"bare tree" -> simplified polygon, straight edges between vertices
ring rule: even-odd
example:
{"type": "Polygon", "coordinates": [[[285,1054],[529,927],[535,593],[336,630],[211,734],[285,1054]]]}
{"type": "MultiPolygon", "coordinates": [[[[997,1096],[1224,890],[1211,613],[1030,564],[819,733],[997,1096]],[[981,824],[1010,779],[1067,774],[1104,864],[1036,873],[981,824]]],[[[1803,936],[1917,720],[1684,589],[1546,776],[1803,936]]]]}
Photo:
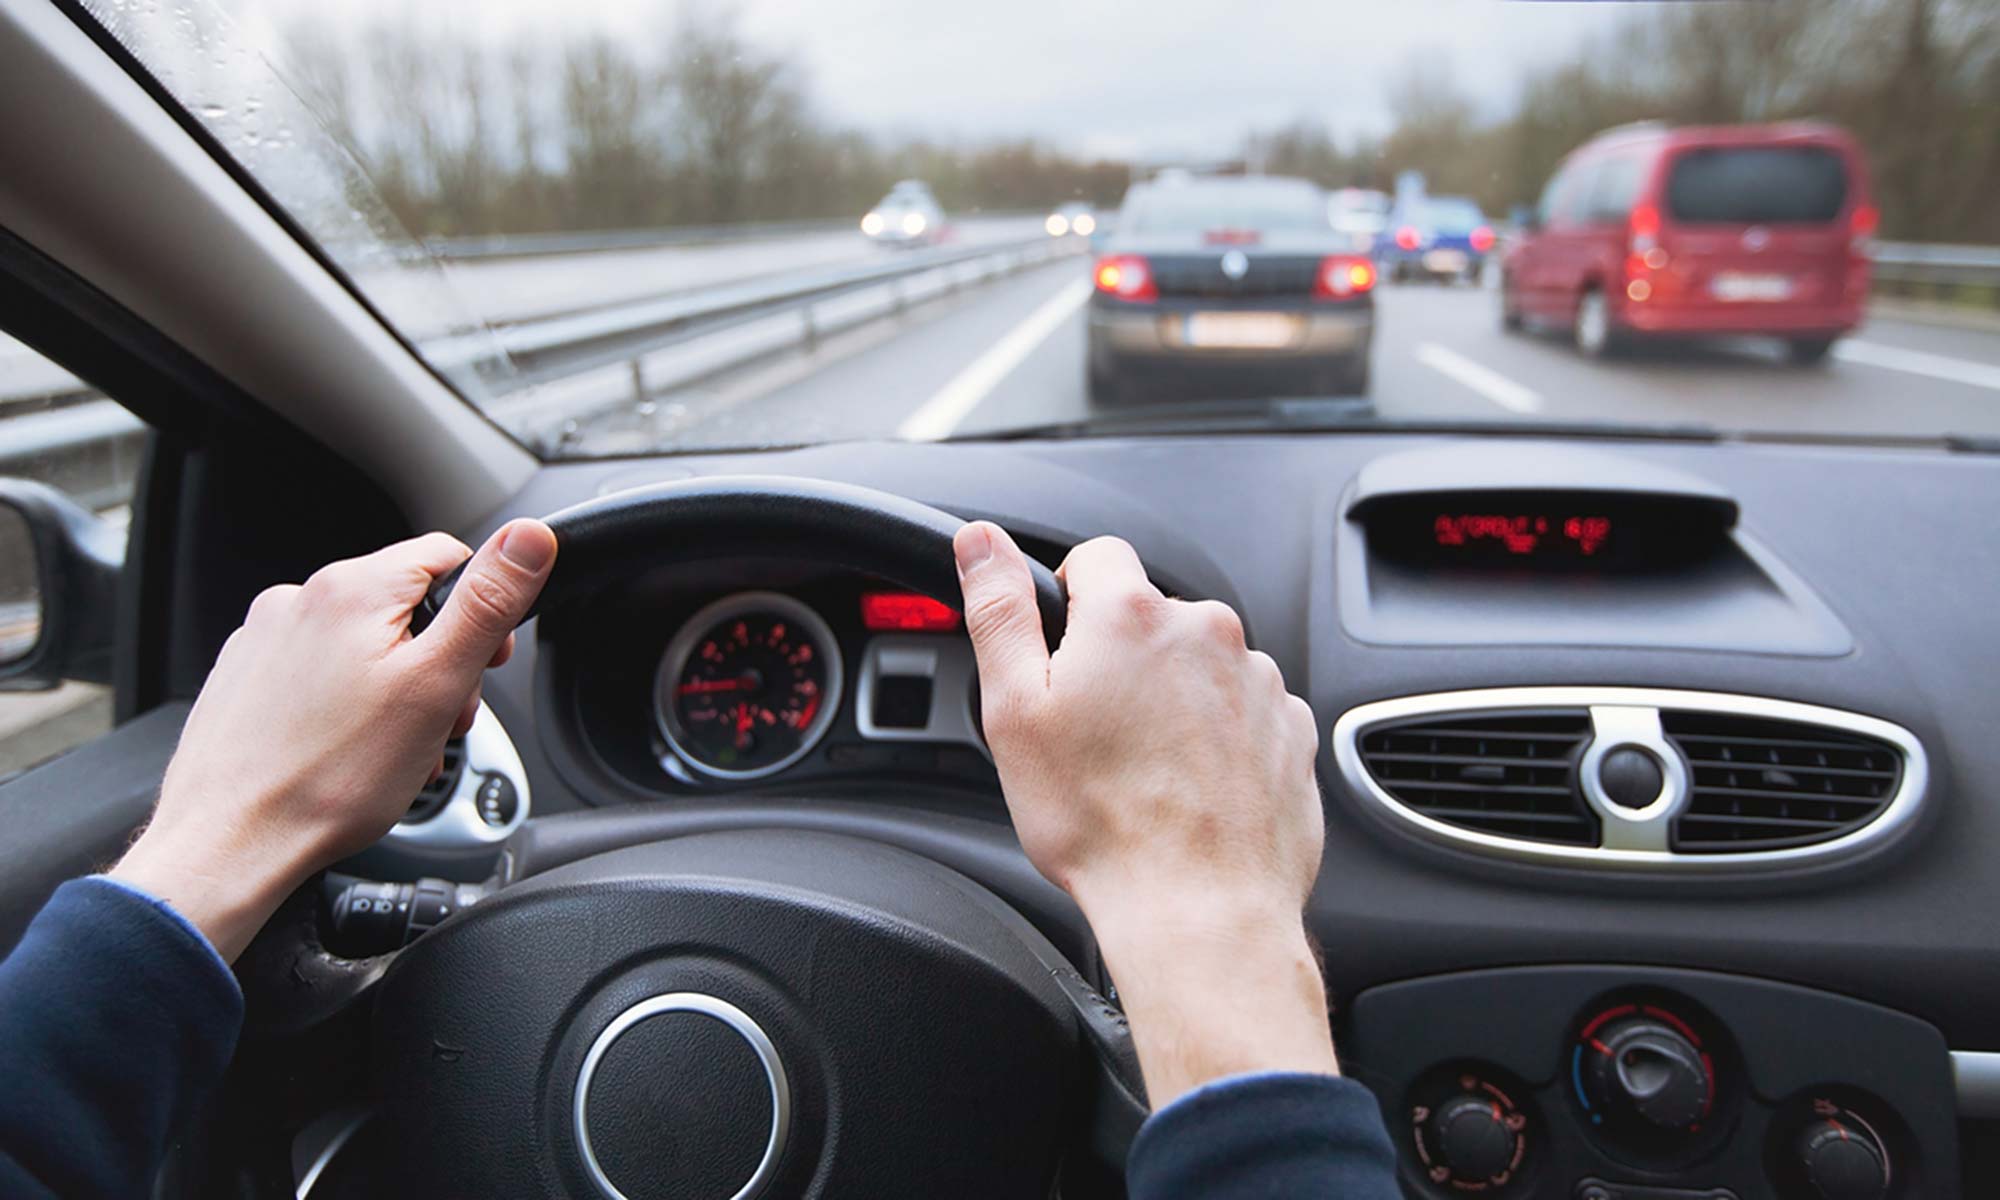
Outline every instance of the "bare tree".
{"type": "Polygon", "coordinates": [[[673,101],[673,145],[690,191],[691,215],[699,221],[740,220],[749,209],[748,192],[760,173],[783,159],[786,142],[805,131],[805,103],[793,80],[794,70],[786,60],[760,51],[741,36],[730,17],[696,9],[684,17],[676,30],[664,80],[673,101]]]}

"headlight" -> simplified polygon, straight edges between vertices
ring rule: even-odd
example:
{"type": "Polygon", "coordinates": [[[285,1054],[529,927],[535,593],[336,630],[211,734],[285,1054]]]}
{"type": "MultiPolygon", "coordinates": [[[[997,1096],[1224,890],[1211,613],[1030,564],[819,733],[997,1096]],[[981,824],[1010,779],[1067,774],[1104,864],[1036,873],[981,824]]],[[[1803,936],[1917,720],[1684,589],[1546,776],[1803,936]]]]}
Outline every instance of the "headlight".
{"type": "Polygon", "coordinates": [[[1088,213],[1078,215],[1071,224],[1072,231],[1079,236],[1090,236],[1095,230],[1095,219],[1088,213]]]}
{"type": "Polygon", "coordinates": [[[907,214],[902,218],[901,227],[905,235],[913,237],[922,233],[927,225],[926,218],[920,213],[912,212],[907,214]]]}
{"type": "Polygon", "coordinates": [[[885,224],[884,218],[878,213],[872,211],[865,215],[861,222],[861,228],[864,234],[871,236],[879,235],[883,231],[885,224]]]}
{"type": "Polygon", "coordinates": [[[1065,217],[1058,213],[1050,215],[1045,221],[1045,229],[1050,236],[1059,237],[1064,236],[1069,230],[1069,223],[1065,217]]]}

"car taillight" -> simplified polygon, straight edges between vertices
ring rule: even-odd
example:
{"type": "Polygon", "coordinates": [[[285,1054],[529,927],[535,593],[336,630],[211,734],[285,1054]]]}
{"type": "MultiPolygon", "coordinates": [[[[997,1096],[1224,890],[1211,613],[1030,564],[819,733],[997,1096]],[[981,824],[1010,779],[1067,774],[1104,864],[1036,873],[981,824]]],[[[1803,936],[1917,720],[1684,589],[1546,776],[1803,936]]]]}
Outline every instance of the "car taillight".
{"type": "Polygon", "coordinates": [[[1148,263],[1143,257],[1132,255],[1112,255],[1099,260],[1094,271],[1094,281],[1098,290],[1123,300],[1138,302],[1156,300],[1158,294],[1148,263]]]}
{"type": "Polygon", "coordinates": [[[1261,233],[1255,230],[1227,228],[1206,231],[1203,236],[1205,245],[1255,245],[1261,241],[1261,233]]]}
{"type": "Polygon", "coordinates": [[[1866,255],[1869,251],[1870,240],[1876,231],[1879,223],[1879,212],[1873,205],[1861,204],[1854,208],[1850,221],[1850,251],[1857,256],[1866,255]]]}
{"type": "Polygon", "coordinates": [[[1411,251],[1417,249],[1421,241],[1421,236],[1416,228],[1409,226],[1403,226],[1396,231],[1395,238],[1396,243],[1402,250],[1411,251]]]}
{"type": "Polygon", "coordinates": [[[1373,264],[1365,257],[1349,255],[1331,255],[1322,260],[1316,273],[1312,296],[1317,299],[1346,299],[1369,292],[1375,284],[1376,274],[1373,264]]]}
{"type": "Polygon", "coordinates": [[[1639,205],[1632,210],[1629,221],[1630,245],[1633,254],[1642,255],[1656,247],[1661,225],[1659,211],[1651,205],[1639,205]]]}
{"type": "Polygon", "coordinates": [[[1491,249],[1496,239],[1494,231],[1489,227],[1483,225],[1474,229],[1468,237],[1473,250],[1483,253],[1491,249]]]}

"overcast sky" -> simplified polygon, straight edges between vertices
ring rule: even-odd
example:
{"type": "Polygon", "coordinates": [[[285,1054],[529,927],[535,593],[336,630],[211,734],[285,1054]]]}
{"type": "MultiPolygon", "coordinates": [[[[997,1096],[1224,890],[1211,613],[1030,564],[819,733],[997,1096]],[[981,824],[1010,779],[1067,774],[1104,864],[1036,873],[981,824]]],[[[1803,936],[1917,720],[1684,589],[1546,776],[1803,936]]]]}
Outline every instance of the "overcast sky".
{"type": "MultiPolygon", "coordinates": [[[[1344,133],[1379,129],[1385,122],[1384,85],[1414,58],[1432,62],[1485,107],[1507,102],[1525,71],[1559,57],[1648,4],[1590,0],[1072,0],[740,0],[734,5],[746,35],[802,63],[819,112],[878,133],[922,133],[950,138],[1032,134],[1083,152],[1109,155],[1226,153],[1237,148],[1246,129],[1317,116],[1344,133]]],[[[666,39],[682,0],[248,0],[220,0],[253,23],[262,13],[310,13],[322,20],[417,23],[501,43],[518,36],[602,32],[635,46],[666,39]]]]}

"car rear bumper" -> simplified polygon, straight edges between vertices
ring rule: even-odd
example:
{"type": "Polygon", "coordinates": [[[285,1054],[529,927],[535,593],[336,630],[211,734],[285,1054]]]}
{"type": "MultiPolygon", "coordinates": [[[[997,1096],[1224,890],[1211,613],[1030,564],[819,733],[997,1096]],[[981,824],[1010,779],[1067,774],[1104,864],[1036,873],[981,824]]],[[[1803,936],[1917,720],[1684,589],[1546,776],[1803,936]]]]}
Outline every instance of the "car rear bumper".
{"type": "Polygon", "coordinates": [[[1422,274],[1446,278],[1478,273],[1482,269],[1487,254],[1461,247],[1432,247],[1415,250],[1406,250],[1392,245],[1387,249],[1377,249],[1374,256],[1381,268],[1403,274],[1422,274]]]}
{"type": "Polygon", "coordinates": [[[1715,336],[1839,336],[1860,326],[1863,314],[1861,305],[1797,305],[1753,303],[1689,305],[1626,303],[1617,314],[1618,323],[1631,331],[1664,335],[1715,336]]]}
{"type": "Polygon", "coordinates": [[[1139,305],[1093,302],[1089,314],[1089,333],[1093,354],[1129,361],[1142,360],[1162,363],[1233,365],[1294,362],[1302,365],[1365,356],[1373,337],[1373,304],[1251,307],[1245,304],[1205,305],[1197,301],[1139,305]],[[1296,318],[1298,330],[1286,345],[1251,348],[1190,345],[1186,337],[1189,316],[1208,312],[1271,312],[1296,318]]]}

